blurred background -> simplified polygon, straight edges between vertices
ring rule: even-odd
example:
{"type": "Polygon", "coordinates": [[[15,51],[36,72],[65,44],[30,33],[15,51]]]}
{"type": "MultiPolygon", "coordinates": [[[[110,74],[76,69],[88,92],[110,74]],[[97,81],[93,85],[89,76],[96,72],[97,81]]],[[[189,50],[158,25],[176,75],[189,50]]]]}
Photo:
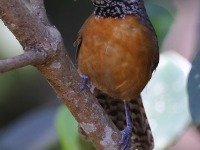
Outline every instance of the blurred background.
{"type": "MultiPolygon", "coordinates": [[[[155,150],[200,150],[200,144],[199,126],[200,122],[200,56],[199,52],[200,48],[199,40],[200,28],[200,0],[145,0],[147,11],[154,26],[158,36],[161,55],[159,66],[153,75],[152,79],[142,93],[144,103],[153,133],[155,140],[155,150]]],[[[63,104],[61,99],[59,99],[46,81],[36,69],[32,66],[28,66],[23,68],[8,72],[0,75],[0,150],[90,150],[94,149],[91,144],[81,140],[78,134],[77,128],[78,124],[74,119],[71,114],[63,104]]],[[[76,38],[76,35],[84,21],[93,12],[93,7],[90,0],[45,0],[45,5],[49,19],[60,31],[64,40],[68,52],[76,67],[75,56],[75,49],[72,44],[76,38]]],[[[23,53],[22,48],[10,31],[6,28],[0,19],[0,59],[8,58],[23,53]]],[[[28,1],[25,1],[28,5],[28,1]]]]}

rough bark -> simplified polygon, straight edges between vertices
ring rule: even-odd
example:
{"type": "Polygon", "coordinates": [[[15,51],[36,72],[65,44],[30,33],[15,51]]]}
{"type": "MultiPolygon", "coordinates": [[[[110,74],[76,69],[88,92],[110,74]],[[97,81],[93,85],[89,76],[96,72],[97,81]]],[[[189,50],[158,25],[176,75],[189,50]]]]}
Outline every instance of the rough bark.
{"type": "Polygon", "coordinates": [[[119,131],[110,120],[98,103],[97,101],[87,88],[81,92],[78,92],[81,81],[79,76],[69,57],[67,53],[61,36],[58,30],[53,26],[49,24],[44,7],[43,0],[31,0],[31,8],[27,8],[24,3],[20,0],[0,0],[0,19],[2,19],[6,26],[11,30],[23,47],[25,52],[22,55],[7,59],[8,60],[0,60],[0,72],[4,72],[27,65],[34,65],[48,81],[53,88],[57,94],[63,101],[70,110],[85,132],[89,138],[93,143],[98,150],[111,150],[118,149],[117,142],[121,136],[119,131]],[[4,65],[8,65],[9,63],[11,66],[11,68],[6,70],[4,65]],[[15,63],[14,68],[11,64],[15,63]]]}

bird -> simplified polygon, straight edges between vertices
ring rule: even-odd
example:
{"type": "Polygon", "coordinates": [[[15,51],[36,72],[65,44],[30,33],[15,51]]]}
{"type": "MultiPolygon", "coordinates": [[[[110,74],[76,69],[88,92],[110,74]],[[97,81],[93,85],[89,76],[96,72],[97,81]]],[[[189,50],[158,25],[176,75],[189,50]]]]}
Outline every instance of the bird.
{"type": "Polygon", "coordinates": [[[78,72],[83,81],[80,87],[80,91],[84,89],[85,85],[89,87],[111,119],[121,131],[122,137],[118,143],[121,145],[121,150],[127,150],[131,149],[138,150],[152,150],[154,145],[153,138],[140,94],[151,78],[153,72],[156,68],[159,62],[159,50],[157,36],[148,16],[144,4],[144,0],[91,0],[95,9],[82,26],[77,35],[77,38],[74,44],[77,48],[76,54],[76,58],[78,65],[78,72]]]}

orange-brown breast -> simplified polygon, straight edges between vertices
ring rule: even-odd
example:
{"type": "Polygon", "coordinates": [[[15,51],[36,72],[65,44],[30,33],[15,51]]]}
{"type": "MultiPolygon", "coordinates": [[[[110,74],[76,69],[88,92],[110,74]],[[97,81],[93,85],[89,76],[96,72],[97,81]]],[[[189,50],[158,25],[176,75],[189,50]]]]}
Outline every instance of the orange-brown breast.
{"type": "Polygon", "coordinates": [[[81,34],[82,40],[77,58],[78,62],[78,72],[87,75],[92,82],[94,86],[111,96],[115,98],[127,100],[137,97],[151,78],[152,72],[155,68],[153,67],[155,58],[158,58],[158,54],[157,43],[155,34],[142,24],[140,22],[139,18],[132,16],[127,16],[123,19],[107,18],[98,18],[92,15],[87,21],[83,27],[80,34],[81,34]]]}

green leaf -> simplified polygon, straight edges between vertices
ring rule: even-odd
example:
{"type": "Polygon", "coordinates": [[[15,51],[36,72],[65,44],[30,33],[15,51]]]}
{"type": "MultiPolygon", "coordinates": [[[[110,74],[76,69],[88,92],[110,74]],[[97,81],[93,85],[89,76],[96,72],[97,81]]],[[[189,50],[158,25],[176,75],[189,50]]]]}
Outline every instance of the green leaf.
{"type": "Polygon", "coordinates": [[[55,123],[57,132],[59,137],[62,149],[63,150],[95,150],[92,145],[92,144],[81,139],[78,132],[78,124],[76,120],[74,118],[71,113],[66,107],[65,105],[62,105],[58,110],[56,117],[55,123]]]}
{"type": "Polygon", "coordinates": [[[170,53],[169,51],[161,54],[159,66],[154,73],[152,78],[147,86],[143,92],[143,99],[147,114],[150,124],[154,137],[155,143],[155,150],[160,150],[165,149],[179,138],[191,122],[191,119],[188,107],[188,98],[186,85],[187,83],[187,76],[190,69],[190,65],[188,61],[178,54],[172,51],[170,53]]]}

